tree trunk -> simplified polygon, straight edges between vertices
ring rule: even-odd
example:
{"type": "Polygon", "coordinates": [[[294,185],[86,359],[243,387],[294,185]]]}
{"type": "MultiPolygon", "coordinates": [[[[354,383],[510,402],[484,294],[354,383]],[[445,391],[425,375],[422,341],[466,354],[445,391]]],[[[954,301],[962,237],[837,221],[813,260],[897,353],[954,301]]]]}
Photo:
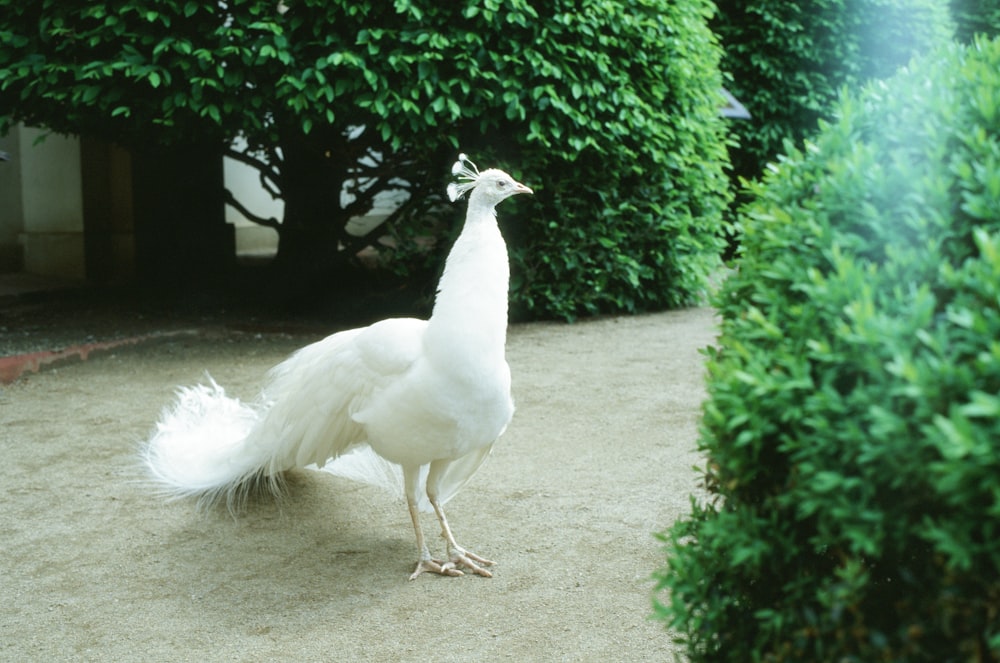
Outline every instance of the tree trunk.
{"type": "Polygon", "coordinates": [[[313,147],[294,140],[282,145],[281,188],[285,206],[284,216],[279,232],[279,246],[274,265],[281,278],[305,285],[330,278],[344,266],[347,258],[340,246],[348,219],[340,203],[340,194],[344,181],[348,174],[345,162],[321,147],[313,147]]]}
{"type": "Polygon", "coordinates": [[[232,227],[225,222],[223,171],[221,150],[215,145],[190,144],[152,150],[135,150],[131,156],[132,203],[135,228],[135,260],[139,278],[150,283],[175,286],[202,282],[207,277],[225,273],[235,262],[235,241],[232,227]]]}

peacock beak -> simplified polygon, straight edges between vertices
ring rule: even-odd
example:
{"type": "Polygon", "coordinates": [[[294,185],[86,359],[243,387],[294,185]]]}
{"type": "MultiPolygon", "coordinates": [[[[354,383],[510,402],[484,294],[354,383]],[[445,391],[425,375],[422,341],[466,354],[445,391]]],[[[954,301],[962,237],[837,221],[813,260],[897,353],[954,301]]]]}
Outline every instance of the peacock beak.
{"type": "Polygon", "coordinates": [[[515,182],[514,190],[515,194],[519,194],[524,193],[529,194],[533,194],[533,190],[530,188],[520,183],[515,182]]]}

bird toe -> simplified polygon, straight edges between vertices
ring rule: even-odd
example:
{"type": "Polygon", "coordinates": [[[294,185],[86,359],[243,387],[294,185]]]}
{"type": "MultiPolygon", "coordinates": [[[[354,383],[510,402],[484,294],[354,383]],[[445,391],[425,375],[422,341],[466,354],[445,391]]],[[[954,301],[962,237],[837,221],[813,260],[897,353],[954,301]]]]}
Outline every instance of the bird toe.
{"type": "Polygon", "coordinates": [[[430,559],[423,559],[418,562],[414,571],[409,577],[409,580],[413,580],[427,572],[448,576],[461,576],[465,574],[457,568],[453,562],[444,563],[438,560],[430,559]]]}
{"type": "Polygon", "coordinates": [[[479,576],[491,578],[493,574],[482,566],[491,566],[496,563],[463,549],[459,549],[452,552],[450,564],[457,568],[459,567],[464,568],[479,576]]]}

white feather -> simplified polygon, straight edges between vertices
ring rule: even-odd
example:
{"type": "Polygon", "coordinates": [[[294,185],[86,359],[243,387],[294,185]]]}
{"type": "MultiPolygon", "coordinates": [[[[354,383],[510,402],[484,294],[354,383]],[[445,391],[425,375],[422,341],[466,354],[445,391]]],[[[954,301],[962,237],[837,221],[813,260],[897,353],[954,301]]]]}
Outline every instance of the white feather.
{"type": "Polygon", "coordinates": [[[230,502],[239,495],[235,489],[258,474],[262,463],[267,460],[266,453],[257,455],[245,452],[244,441],[260,417],[260,408],[227,396],[224,390],[208,376],[209,384],[178,388],[176,404],[164,410],[153,434],[143,449],[143,460],[165,494],[172,498],[195,496],[211,501],[224,497],[230,502]]]}

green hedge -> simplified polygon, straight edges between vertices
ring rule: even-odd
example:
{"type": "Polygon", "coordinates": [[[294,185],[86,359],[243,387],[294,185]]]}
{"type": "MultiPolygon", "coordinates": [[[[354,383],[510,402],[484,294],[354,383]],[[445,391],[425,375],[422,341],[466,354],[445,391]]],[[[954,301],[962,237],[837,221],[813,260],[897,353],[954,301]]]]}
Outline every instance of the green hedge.
{"type": "Polygon", "coordinates": [[[708,495],[668,532],[668,565],[659,574],[658,612],[686,641],[691,661],[983,661],[1000,659],[1000,115],[1000,41],[979,41],[967,50],[951,45],[895,77],[840,100],[836,119],[801,149],[791,149],[753,190],[754,201],[743,210],[746,233],[739,270],[726,282],[717,302],[723,320],[718,349],[710,352],[707,400],[700,446],[709,458],[704,471],[708,495]]]}
{"type": "Polygon", "coordinates": [[[741,146],[731,152],[735,178],[757,178],[763,171],[764,165],[781,153],[784,139],[799,141],[815,131],[818,118],[827,118],[842,87],[856,88],[869,79],[887,77],[917,54],[942,45],[953,36],[947,3],[936,0],[816,0],[807,4],[781,0],[717,0],[719,11],[711,25],[719,35],[726,53],[721,68],[733,78],[726,85],[750,110],[753,119],[732,123],[741,146]]]}
{"type": "Polygon", "coordinates": [[[975,35],[984,35],[990,38],[1000,35],[1000,0],[951,0],[950,4],[952,15],[956,24],[956,38],[963,42],[971,42],[975,35]]]}
{"type": "MultiPolygon", "coordinates": [[[[672,308],[693,303],[703,296],[707,278],[718,270],[724,214],[731,197],[727,175],[726,127],[718,112],[721,105],[720,48],[707,23],[713,7],[709,0],[599,0],[539,4],[524,36],[501,41],[503,50],[479,54],[486,59],[472,74],[502,70],[507,84],[507,120],[499,130],[482,131],[476,126],[463,133],[460,145],[481,164],[500,164],[535,189],[535,196],[512,202],[499,216],[511,255],[511,314],[514,319],[560,318],[672,308]]],[[[409,237],[428,233],[425,227],[401,228],[401,247],[415,247],[409,237]]],[[[496,28],[510,36],[509,25],[496,28]]]]}
{"type": "Polygon", "coordinates": [[[730,201],[726,125],[720,117],[721,50],[707,23],[713,9],[710,0],[602,0],[539,5],[532,36],[507,45],[503,71],[521,90],[512,96],[508,124],[501,133],[463,135],[462,146],[471,154],[484,154],[479,162],[508,164],[537,194],[517,203],[533,207],[513,217],[509,211],[500,215],[512,254],[511,306],[513,318],[553,317],[571,319],[580,316],[672,308],[690,304],[702,297],[706,279],[718,269],[724,213],[730,201]]]}

